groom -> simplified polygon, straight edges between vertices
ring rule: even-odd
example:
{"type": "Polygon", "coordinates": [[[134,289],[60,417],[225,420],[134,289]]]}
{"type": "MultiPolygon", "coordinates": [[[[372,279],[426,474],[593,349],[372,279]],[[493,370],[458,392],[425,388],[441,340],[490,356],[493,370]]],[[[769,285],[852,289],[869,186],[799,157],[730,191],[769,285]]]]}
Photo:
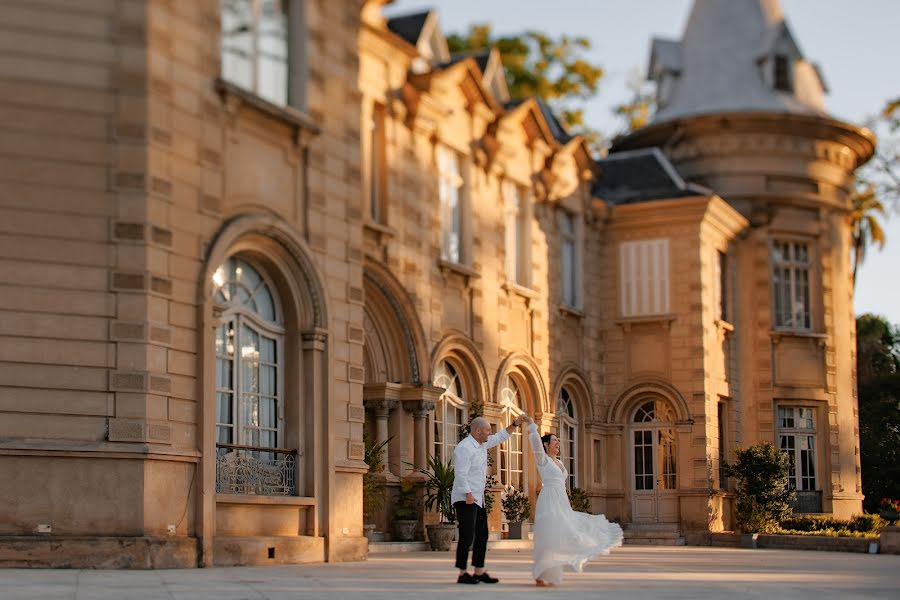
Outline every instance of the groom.
{"type": "Polygon", "coordinates": [[[484,492],[486,479],[487,449],[502,443],[508,439],[513,430],[523,422],[524,418],[520,414],[510,426],[492,436],[489,422],[483,416],[473,419],[470,426],[470,435],[458,444],[454,451],[453,462],[455,475],[451,498],[456,512],[459,525],[459,536],[456,555],[456,566],[459,570],[458,584],[498,583],[498,579],[490,576],[484,569],[486,549],[488,535],[487,514],[484,508],[484,492]],[[472,555],[473,574],[468,573],[467,566],[469,551],[475,540],[472,555]]]}

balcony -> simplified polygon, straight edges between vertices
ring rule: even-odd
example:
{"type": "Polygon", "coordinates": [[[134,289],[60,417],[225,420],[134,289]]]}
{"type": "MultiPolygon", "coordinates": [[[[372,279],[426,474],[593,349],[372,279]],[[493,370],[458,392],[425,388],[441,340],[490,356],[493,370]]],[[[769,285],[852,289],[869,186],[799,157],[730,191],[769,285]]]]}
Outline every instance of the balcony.
{"type": "Polygon", "coordinates": [[[297,451],[279,448],[268,448],[230,444],[217,444],[216,479],[216,493],[221,494],[236,494],[270,496],[292,496],[296,494],[295,471],[297,451]]]}

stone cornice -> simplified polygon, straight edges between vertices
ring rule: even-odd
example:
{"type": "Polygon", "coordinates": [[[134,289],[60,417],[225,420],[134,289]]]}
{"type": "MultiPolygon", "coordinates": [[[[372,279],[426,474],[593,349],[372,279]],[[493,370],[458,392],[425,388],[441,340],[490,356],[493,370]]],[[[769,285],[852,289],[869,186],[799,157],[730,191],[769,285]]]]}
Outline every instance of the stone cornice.
{"type": "MultiPolygon", "coordinates": [[[[712,154],[740,154],[749,151],[771,154],[773,149],[765,147],[773,143],[779,151],[812,155],[853,169],[867,162],[874,153],[876,138],[870,130],[825,116],[814,116],[762,112],[728,113],[690,117],[654,124],[638,130],[614,143],[612,152],[653,146],[666,147],[666,153],[674,158],[682,145],[696,137],[724,137],[729,139],[726,143],[706,145],[706,150],[712,154]],[[827,146],[819,148],[812,144],[813,140],[832,143],[844,148],[855,156],[850,164],[842,156],[831,156],[827,146]],[[782,142],[768,142],[771,137],[782,142]]],[[[837,150],[841,155],[847,151],[837,150]]]]}

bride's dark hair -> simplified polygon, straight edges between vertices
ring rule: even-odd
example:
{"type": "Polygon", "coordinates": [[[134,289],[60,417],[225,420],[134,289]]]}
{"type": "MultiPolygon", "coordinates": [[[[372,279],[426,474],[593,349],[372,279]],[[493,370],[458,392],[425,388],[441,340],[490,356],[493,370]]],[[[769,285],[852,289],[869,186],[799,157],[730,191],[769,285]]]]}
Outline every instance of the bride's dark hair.
{"type": "Polygon", "coordinates": [[[547,445],[549,444],[553,435],[554,434],[548,433],[541,437],[542,445],[546,446],[547,445]]]}

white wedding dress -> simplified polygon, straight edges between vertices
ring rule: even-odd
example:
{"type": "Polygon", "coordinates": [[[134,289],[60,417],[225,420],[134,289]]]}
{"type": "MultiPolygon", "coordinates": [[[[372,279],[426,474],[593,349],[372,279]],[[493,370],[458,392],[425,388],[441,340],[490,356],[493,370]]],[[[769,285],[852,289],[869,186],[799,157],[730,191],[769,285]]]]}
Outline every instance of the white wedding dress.
{"type": "Polygon", "coordinates": [[[535,579],[540,579],[548,583],[557,584],[562,581],[563,566],[568,565],[580,573],[585,562],[593,557],[609,553],[610,549],[622,545],[623,531],[618,524],[609,522],[605,516],[576,512],[571,509],[566,490],[568,473],[561,462],[545,453],[536,425],[532,423],[528,428],[528,436],[543,485],[536,503],[534,526],[533,574],[535,579]]]}

